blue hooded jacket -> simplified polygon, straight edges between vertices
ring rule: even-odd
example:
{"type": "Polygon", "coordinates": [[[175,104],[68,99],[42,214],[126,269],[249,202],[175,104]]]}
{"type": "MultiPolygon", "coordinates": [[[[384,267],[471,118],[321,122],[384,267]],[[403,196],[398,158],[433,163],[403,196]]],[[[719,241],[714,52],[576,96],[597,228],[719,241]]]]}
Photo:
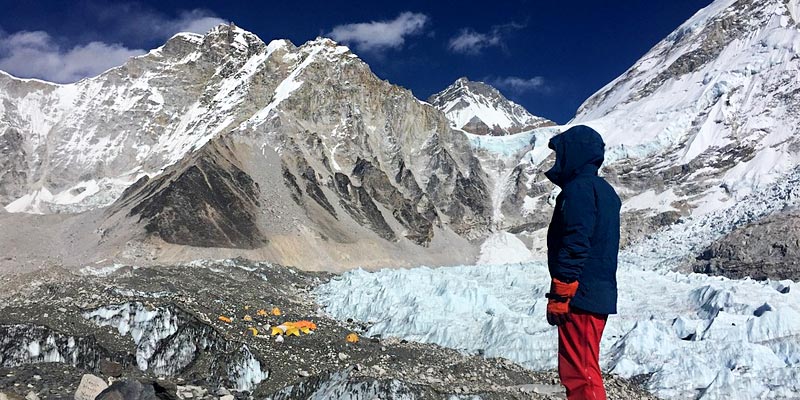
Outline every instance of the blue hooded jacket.
{"type": "Polygon", "coordinates": [[[547,236],[548,254],[548,265],[551,277],[567,282],[579,281],[577,293],[570,303],[571,307],[599,314],[616,314],[617,290],[616,276],[619,242],[621,202],[615,191],[597,172],[604,159],[604,142],[597,132],[587,126],[575,126],[549,140],[549,147],[556,152],[556,162],[544,175],[563,190],[558,196],[547,236]]]}

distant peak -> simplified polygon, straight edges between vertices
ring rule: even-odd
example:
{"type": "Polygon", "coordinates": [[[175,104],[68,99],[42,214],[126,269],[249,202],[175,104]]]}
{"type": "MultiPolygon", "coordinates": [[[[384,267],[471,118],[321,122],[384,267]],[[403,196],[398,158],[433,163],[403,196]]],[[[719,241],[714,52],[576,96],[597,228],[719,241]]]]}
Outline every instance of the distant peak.
{"type": "Polygon", "coordinates": [[[449,87],[454,89],[461,88],[465,88],[465,89],[479,92],[479,94],[484,95],[500,95],[496,88],[489,84],[481,81],[477,81],[471,80],[466,77],[460,77],[449,87]]]}
{"type": "Polygon", "coordinates": [[[320,36],[303,44],[300,48],[304,51],[318,53],[330,61],[349,59],[355,57],[347,46],[342,45],[329,38],[320,36]]]}
{"type": "Polygon", "coordinates": [[[294,46],[291,41],[290,41],[286,39],[277,39],[270,41],[270,42],[267,46],[268,52],[272,52],[280,48],[293,48],[294,46]]]}
{"type": "Polygon", "coordinates": [[[454,125],[468,132],[478,134],[506,135],[555,124],[551,121],[531,114],[520,105],[508,99],[496,88],[484,82],[470,80],[466,77],[460,77],[455,82],[445,89],[429,98],[427,102],[444,112],[454,125]]]}
{"type": "Polygon", "coordinates": [[[189,40],[193,41],[197,41],[198,39],[202,39],[203,35],[191,32],[179,32],[175,34],[169,39],[177,38],[189,40]]]}
{"type": "Polygon", "coordinates": [[[236,25],[232,22],[228,23],[223,23],[216,26],[209,30],[204,36],[207,37],[226,37],[229,41],[233,41],[236,37],[257,38],[260,42],[260,38],[255,34],[236,25]]]}

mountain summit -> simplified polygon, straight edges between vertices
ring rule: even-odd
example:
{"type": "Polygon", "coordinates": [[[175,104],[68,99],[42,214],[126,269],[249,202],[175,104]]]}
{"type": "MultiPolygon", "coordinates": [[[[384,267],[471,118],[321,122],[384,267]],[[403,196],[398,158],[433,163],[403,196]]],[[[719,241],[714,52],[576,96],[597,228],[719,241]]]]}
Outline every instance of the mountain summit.
{"type": "Polygon", "coordinates": [[[541,127],[556,125],[552,121],[533,115],[520,105],[511,101],[504,96],[495,88],[483,82],[471,81],[465,77],[461,77],[444,90],[429,97],[428,102],[441,111],[450,119],[455,127],[474,134],[499,136],[517,133],[541,127]]]}

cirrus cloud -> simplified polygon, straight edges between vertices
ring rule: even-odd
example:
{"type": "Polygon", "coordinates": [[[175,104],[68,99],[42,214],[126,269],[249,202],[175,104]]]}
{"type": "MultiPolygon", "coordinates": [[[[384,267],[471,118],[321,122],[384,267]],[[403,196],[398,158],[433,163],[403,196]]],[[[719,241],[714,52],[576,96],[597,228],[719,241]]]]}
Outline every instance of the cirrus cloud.
{"type": "Polygon", "coordinates": [[[544,77],[536,76],[529,78],[525,78],[514,76],[508,76],[502,77],[487,78],[486,81],[498,88],[517,94],[532,92],[547,93],[550,89],[544,77]]]}
{"type": "Polygon", "coordinates": [[[474,55],[480,54],[485,49],[491,47],[499,47],[505,49],[504,39],[510,32],[524,28],[526,24],[511,23],[492,26],[488,32],[484,33],[478,32],[471,28],[462,28],[459,33],[451,38],[448,43],[448,49],[455,53],[474,55]]]}
{"type": "Polygon", "coordinates": [[[335,26],[327,35],[337,41],[352,45],[358,50],[368,52],[378,52],[389,49],[401,48],[405,43],[406,37],[422,33],[429,20],[428,16],[421,13],[403,12],[393,20],[377,21],[362,23],[354,23],[335,26]]]}

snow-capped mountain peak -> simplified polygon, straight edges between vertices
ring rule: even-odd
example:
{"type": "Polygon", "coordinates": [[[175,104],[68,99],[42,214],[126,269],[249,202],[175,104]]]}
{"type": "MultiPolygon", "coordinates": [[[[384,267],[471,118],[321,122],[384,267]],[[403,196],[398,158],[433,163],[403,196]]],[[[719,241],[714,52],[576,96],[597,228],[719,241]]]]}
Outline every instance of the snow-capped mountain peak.
{"type": "MultiPolygon", "coordinates": [[[[606,161],[627,159],[639,160],[649,168],[636,168],[650,178],[654,169],[665,171],[680,165],[688,176],[677,179],[698,186],[697,182],[710,181],[709,187],[718,188],[714,196],[729,201],[773,182],[800,161],[797,138],[798,76],[800,69],[800,30],[797,25],[798,1],[768,0],[718,0],[700,11],[654,47],[627,71],[588,99],[580,108],[573,123],[590,124],[603,134],[610,151],[606,161]]],[[[710,209],[720,206],[713,201],[710,209]]],[[[701,191],[694,188],[691,195],[701,191]]]]}
{"type": "Polygon", "coordinates": [[[461,77],[446,89],[430,97],[428,102],[445,113],[455,127],[462,129],[470,133],[484,135],[508,135],[545,126],[556,125],[552,121],[533,115],[520,105],[506,98],[495,88],[483,82],[471,81],[465,77],[461,77]]]}
{"type": "Polygon", "coordinates": [[[321,56],[333,63],[355,59],[348,48],[322,37],[296,48],[289,40],[274,40],[267,44],[256,35],[232,24],[220,24],[204,35],[189,33],[176,33],[161,46],[94,77],[68,84],[58,84],[32,79],[20,79],[0,71],[0,144],[10,152],[0,162],[6,173],[0,174],[0,202],[7,211],[41,213],[86,210],[109,204],[119,196],[123,189],[144,175],[153,176],[223,132],[254,116],[263,116],[273,109],[268,104],[288,95],[288,90],[272,95],[272,90],[285,89],[292,85],[273,85],[279,80],[293,76],[291,72],[321,56]]]}

